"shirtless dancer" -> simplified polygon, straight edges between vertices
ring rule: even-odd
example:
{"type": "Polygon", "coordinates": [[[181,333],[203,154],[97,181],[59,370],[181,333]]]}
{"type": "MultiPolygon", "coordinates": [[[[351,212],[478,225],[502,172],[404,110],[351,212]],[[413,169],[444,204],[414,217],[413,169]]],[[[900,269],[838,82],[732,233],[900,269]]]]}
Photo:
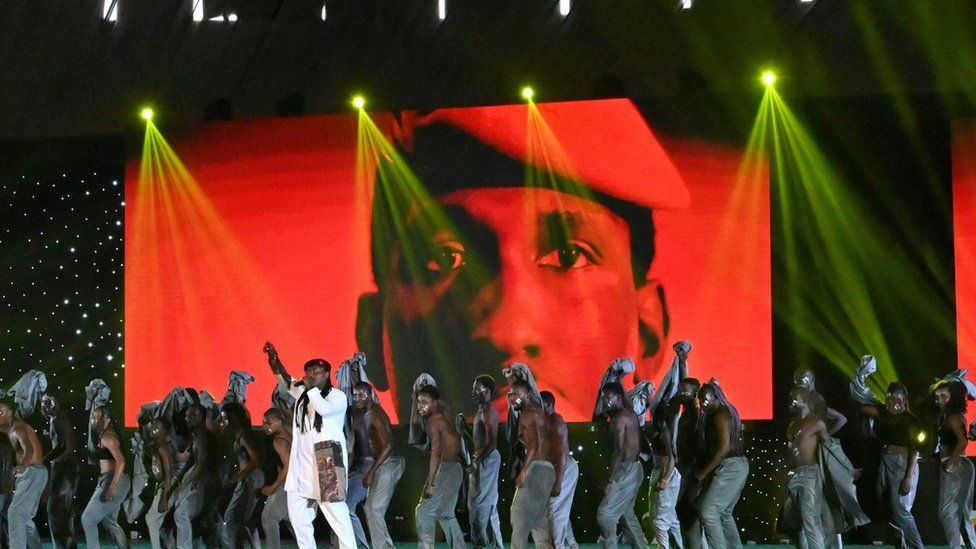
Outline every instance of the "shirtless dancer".
{"type": "Polygon", "coordinates": [[[394,547],[386,522],[386,513],[397,485],[405,469],[405,459],[395,452],[391,422],[386,412],[374,399],[372,386],[366,382],[358,382],[353,388],[354,424],[362,422],[368,439],[368,448],[372,458],[371,465],[361,480],[361,485],[369,491],[364,504],[364,508],[372,549],[390,549],[394,547]]]}
{"type": "Polygon", "coordinates": [[[518,423],[518,436],[525,450],[522,469],[516,478],[517,489],[512,501],[510,513],[512,528],[512,535],[510,544],[512,549],[524,549],[528,544],[528,538],[532,530],[544,524],[546,520],[546,507],[556,479],[554,466],[549,461],[549,424],[541,405],[532,401],[532,393],[530,385],[525,380],[516,380],[510,387],[511,402],[519,414],[518,423]]]}
{"type": "Polygon", "coordinates": [[[240,535],[244,533],[244,539],[251,539],[246,526],[256,507],[257,501],[257,493],[264,484],[263,472],[261,468],[261,459],[251,427],[250,417],[243,405],[236,402],[227,402],[221,408],[221,420],[226,432],[233,436],[233,453],[237,459],[237,472],[227,480],[227,485],[233,488],[232,496],[218,525],[219,544],[226,549],[236,549],[240,535]]]}
{"type": "Polygon", "coordinates": [[[40,538],[33,521],[43,492],[48,482],[48,471],[43,465],[43,454],[39,438],[32,427],[14,416],[14,406],[6,402],[0,402],[0,431],[8,436],[15,452],[16,458],[14,494],[8,510],[8,538],[11,549],[41,548],[40,538]]]}
{"type": "Polygon", "coordinates": [[[798,516],[797,524],[799,531],[796,535],[800,549],[821,549],[825,547],[825,537],[821,514],[824,503],[824,496],[821,471],[818,462],[819,444],[829,440],[828,430],[824,420],[814,413],[812,391],[802,387],[795,387],[791,392],[790,409],[794,418],[787,430],[788,449],[787,459],[790,470],[784,511],[798,516]]]}
{"type": "Polygon", "coordinates": [[[417,411],[425,421],[425,431],[430,444],[430,458],[428,475],[423,489],[421,500],[416,509],[416,524],[419,541],[418,546],[422,549],[433,549],[435,545],[436,524],[439,523],[446,536],[447,543],[454,549],[463,549],[465,545],[464,537],[455,515],[455,508],[462,479],[463,471],[459,461],[460,437],[443,411],[439,393],[436,387],[429,385],[417,390],[417,411]]]}
{"type": "Polygon", "coordinates": [[[562,416],[555,411],[555,397],[550,391],[542,391],[541,395],[549,429],[549,455],[547,459],[552,463],[555,469],[555,479],[546,510],[546,523],[533,531],[533,538],[537,545],[552,549],[574,549],[578,547],[570,521],[570,513],[579,476],[578,463],[569,455],[568,429],[562,416]]]}
{"type": "Polygon", "coordinates": [[[744,453],[742,424],[737,411],[727,398],[716,380],[712,379],[701,387],[698,394],[702,431],[700,435],[703,443],[699,457],[700,466],[689,479],[695,486],[689,488],[690,492],[697,493],[696,507],[701,528],[693,526],[685,539],[687,546],[695,549],[701,546],[701,529],[709,547],[713,549],[741,548],[740,534],[733,516],[733,511],[748,477],[749,465],[744,453]]]}
{"type": "Polygon", "coordinates": [[[58,401],[54,396],[46,394],[41,399],[40,407],[42,414],[49,422],[49,436],[51,443],[51,450],[43,459],[50,469],[50,491],[47,503],[48,522],[53,544],[56,548],[65,548],[70,549],[76,547],[73,506],[79,478],[79,467],[76,454],[76,437],[70,420],[60,406],[58,401]]]}
{"type": "MultiPolygon", "coordinates": [[[[186,424],[191,433],[190,446],[184,450],[189,453],[186,464],[174,479],[174,489],[170,497],[174,503],[174,519],[178,549],[192,549],[194,537],[199,537],[200,532],[194,532],[193,523],[202,512],[206,493],[215,490],[218,484],[213,436],[205,426],[206,409],[198,403],[193,403],[186,409],[185,416],[186,424]]],[[[177,459],[184,457],[178,455],[177,459]]]]}
{"type": "Polygon", "coordinates": [[[472,464],[469,477],[468,510],[472,543],[476,549],[485,547],[502,548],[504,544],[501,536],[500,523],[497,507],[499,495],[498,486],[501,458],[497,445],[498,428],[500,420],[498,412],[492,405],[495,389],[495,379],[488,375],[480,375],[474,380],[472,388],[472,397],[478,407],[474,417],[472,427],[473,443],[472,464]]]}
{"type": "Polygon", "coordinates": [[[812,393],[811,406],[811,410],[816,414],[824,421],[828,428],[828,435],[833,436],[846,425],[848,421],[846,417],[838,411],[827,406],[823,397],[816,389],[816,379],[813,370],[800,368],[794,372],[794,387],[799,387],[807,389],[812,393]]]}
{"type": "Polygon", "coordinates": [[[610,467],[610,478],[605,487],[604,496],[597,510],[597,519],[601,532],[599,542],[602,547],[612,549],[617,547],[617,525],[622,521],[630,537],[638,548],[646,549],[648,545],[635,511],[636,498],[643,480],[643,470],[637,459],[640,449],[640,439],[638,419],[636,415],[630,408],[630,402],[623,387],[618,383],[613,382],[605,384],[601,391],[605,414],[609,419],[613,442],[613,449],[610,467]]]}
{"type": "Polygon", "coordinates": [[[261,488],[262,494],[267,497],[261,517],[261,522],[269,549],[280,549],[281,544],[280,535],[280,522],[288,519],[287,502],[284,486],[288,473],[292,436],[291,430],[284,420],[284,416],[279,408],[275,407],[269,409],[264,413],[263,424],[265,431],[272,439],[275,463],[273,468],[278,473],[272,483],[261,488]]]}
{"type": "Polygon", "coordinates": [[[370,446],[369,426],[365,419],[364,410],[355,406],[355,389],[353,389],[353,400],[346,413],[347,419],[347,424],[353,431],[349,470],[348,475],[348,483],[346,499],[358,549],[368,549],[369,545],[363,525],[358,514],[358,508],[367,499],[368,489],[363,483],[366,474],[372,467],[375,462],[370,446]]]}

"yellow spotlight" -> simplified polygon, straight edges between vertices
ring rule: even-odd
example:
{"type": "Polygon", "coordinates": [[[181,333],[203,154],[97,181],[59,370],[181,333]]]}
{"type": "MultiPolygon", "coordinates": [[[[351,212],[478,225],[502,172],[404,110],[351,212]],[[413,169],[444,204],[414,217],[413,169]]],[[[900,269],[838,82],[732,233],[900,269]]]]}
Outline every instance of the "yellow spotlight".
{"type": "Polygon", "coordinates": [[[531,102],[534,96],[534,92],[533,88],[527,86],[522,88],[521,95],[524,99],[531,102]]]}
{"type": "Polygon", "coordinates": [[[355,95],[352,100],[352,105],[357,109],[362,109],[365,105],[365,101],[364,97],[360,95],[355,95]]]}
{"type": "Polygon", "coordinates": [[[916,438],[917,438],[918,443],[924,443],[926,439],[926,433],[923,431],[919,431],[916,438]]]}
{"type": "Polygon", "coordinates": [[[140,117],[147,121],[151,121],[154,117],[154,113],[153,109],[149,107],[144,107],[140,112],[140,117]]]}
{"type": "Polygon", "coordinates": [[[762,83],[766,86],[770,87],[774,85],[777,79],[777,76],[775,72],[770,70],[762,71],[761,78],[762,83]]]}

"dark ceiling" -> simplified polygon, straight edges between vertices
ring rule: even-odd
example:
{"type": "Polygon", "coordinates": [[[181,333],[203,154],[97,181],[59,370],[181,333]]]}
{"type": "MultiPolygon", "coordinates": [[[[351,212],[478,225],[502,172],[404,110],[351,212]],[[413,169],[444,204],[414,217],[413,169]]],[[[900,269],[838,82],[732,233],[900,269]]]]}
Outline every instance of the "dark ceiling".
{"type": "Polygon", "coordinates": [[[0,5],[0,140],[118,132],[132,122],[141,104],[154,103],[166,123],[189,123],[208,117],[250,118],[288,113],[341,111],[354,90],[364,92],[374,109],[517,101],[517,89],[526,82],[536,86],[539,100],[628,95],[638,97],[720,96],[751,93],[759,86],[756,77],[763,66],[777,67],[782,76],[781,92],[795,97],[944,92],[976,97],[976,4],[970,0],[726,0],[696,0],[691,10],[680,10],[677,0],[573,0],[569,16],[559,16],[556,0],[447,0],[447,20],[437,19],[437,0],[326,0],[327,20],[321,21],[322,0],[203,0],[207,18],[234,13],[237,22],[192,22],[190,0],[118,0],[118,22],[102,20],[103,0],[8,0],[0,5]]]}

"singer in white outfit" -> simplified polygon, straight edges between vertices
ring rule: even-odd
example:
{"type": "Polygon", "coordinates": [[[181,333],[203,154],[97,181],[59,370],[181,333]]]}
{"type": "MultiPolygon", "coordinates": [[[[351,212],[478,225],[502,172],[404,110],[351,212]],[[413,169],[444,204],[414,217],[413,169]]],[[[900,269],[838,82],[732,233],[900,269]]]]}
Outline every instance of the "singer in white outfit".
{"type": "Polygon", "coordinates": [[[285,484],[289,517],[299,548],[316,548],[313,523],[319,508],[339,541],[339,549],[356,549],[356,543],[348,508],[345,501],[348,484],[346,443],[343,427],[347,405],[346,395],[331,385],[331,365],[323,359],[312,359],[305,364],[305,375],[299,382],[291,378],[280,361],[277,352],[271,343],[266,343],[264,350],[268,355],[270,365],[280,384],[296,398],[293,425],[293,439],[289,460],[289,472],[285,484]]]}

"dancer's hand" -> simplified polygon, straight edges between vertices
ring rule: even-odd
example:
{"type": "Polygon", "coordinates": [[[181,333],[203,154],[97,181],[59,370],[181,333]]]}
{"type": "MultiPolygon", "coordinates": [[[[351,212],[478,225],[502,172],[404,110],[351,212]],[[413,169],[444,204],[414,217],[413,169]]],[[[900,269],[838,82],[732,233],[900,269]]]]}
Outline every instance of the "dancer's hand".
{"type": "Polygon", "coordinates": [[[370,487],[374,479],[374,474],[372,470],[371,470],[365,474],[362,479],[362,483],[363,487],[368,488],[370,487]]]}
{"type": "Polygon", "coordinates": [[[424,489],[423,496],[424,499],[428,499],[434,496],[434,485],[426,485],[424,489]]]}
{"type": "Polygon", "coordinates": [[[668,484],[668,479],[663,477],[655,484],[654,490],[658,491],[663,491],[667,488],[668,484]]]}
{"type": "Polygon", "coordinates": [[[899,495],[902,496],[907,496],[910,492],[912,487],[910,478],[904,478],[900,484],[899,495]]]}
{"type": "Polygon", "coordinates": [[[263,350],[268,356],[269,364],[273,364],[277,363],[279,359],[277,351],[274,345],[270,341],[266,341],[263,350]]]}
{"type": "Polygon", "coordinates": [[[111,485],[105,494],[105,501],[115,501],[117,494],[117,485],[111,485]]]}
{"type": "Polygon", "coordinates": [[[958,470],[958,458],[949,458],[946,462],[944,468],[945,472],[951,474],[955,474],[958,470]]]}

